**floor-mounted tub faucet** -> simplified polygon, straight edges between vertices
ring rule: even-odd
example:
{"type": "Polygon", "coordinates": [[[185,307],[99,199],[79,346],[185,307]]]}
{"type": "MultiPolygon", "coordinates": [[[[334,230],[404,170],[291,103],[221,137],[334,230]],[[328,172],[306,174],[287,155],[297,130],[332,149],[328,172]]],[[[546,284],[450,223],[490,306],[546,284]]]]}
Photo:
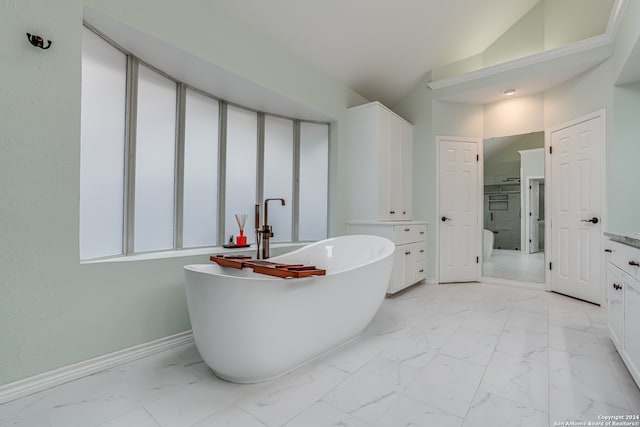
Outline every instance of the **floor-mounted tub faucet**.
{"type": "Polygon", "coordinates": [[[272,226],[268,225],[268,201],[281,201],[281,206],[285,206],[285,200],[281,198],[270,198],[264,200],[264,221],[261,229],[260,227],[259,212],[260,205],[255,204],[255,224],[256,232],[257,254],[257,259],[266,259],[270,257],[269,243],[270,239],[274,234],[272,230],[272,226]],[[261,248],[262,250],[262,257],[261,254],[261,248]]]}

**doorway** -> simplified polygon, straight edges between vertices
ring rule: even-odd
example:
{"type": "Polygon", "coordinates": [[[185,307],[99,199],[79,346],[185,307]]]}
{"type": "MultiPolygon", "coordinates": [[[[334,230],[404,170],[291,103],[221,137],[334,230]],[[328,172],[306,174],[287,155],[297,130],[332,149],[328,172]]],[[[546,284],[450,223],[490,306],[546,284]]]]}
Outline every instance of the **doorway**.
{"type": "Polygon", "coordinates": [[[545,284],[544,219],[544,187],[545,171],[544,148],[544,131],[483,140],[484,153],[483,242],[483,276],[498,279],[545,284]]]}

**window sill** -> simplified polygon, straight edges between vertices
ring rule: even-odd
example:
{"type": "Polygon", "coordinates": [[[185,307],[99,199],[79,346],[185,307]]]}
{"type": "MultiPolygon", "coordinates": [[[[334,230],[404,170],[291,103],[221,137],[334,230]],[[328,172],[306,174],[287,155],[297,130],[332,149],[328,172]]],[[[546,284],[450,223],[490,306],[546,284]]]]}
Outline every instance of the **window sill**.
{"type": "MultiPolygon", "coordinates": [[[[144,253],[126,256],[121,255],[112,257],[80,261],[80,264],[94,264],[101,263],[124,262],[162,259],[169,258],[182,258],[194,256],[232,253],[252,255],[256,253],[257,249],[256,245],[253,244],[247,248],[237,249],[218,247],[210,247],[164,251],[144,253]]],[[[275,252],[274,256],[282,254],[310,244],[312,242],[289,242],[287,243],[275,243],[270,246],[271,250],[275,252]]]]}

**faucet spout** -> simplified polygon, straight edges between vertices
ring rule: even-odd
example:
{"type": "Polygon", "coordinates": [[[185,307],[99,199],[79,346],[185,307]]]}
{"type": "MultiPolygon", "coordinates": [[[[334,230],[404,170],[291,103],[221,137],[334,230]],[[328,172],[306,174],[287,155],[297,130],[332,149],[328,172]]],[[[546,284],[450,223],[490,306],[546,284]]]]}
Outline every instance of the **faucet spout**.
{"type": "MultiPolygon", "coordinates": [[[[270,257],[269,242],[270,238],[274,236],[272,228],[268,223],[268,201],[281,201],[281,206],[285,206],[285,200],[282,198],[269,198],[264,200],[264,220],[262,228],[257,229],[259,222],[256,215],[256,234],[260,237],[259,241],[258,252],[258,259],[260,252],[260,242],[262,247],[262,259],[266,259],[270,257]]],[[[256,205],[256,213],[257,211],[258,205],[256,205]]]]}
{"type": "Polygon", "coordinates": [[[281,202],[281,206],[285,206],[285,200],[282,198],[269,198],[264,200],[264,226],[266,227],[268,224],[268,202],[271,201],[279,201],[281,202]]]}

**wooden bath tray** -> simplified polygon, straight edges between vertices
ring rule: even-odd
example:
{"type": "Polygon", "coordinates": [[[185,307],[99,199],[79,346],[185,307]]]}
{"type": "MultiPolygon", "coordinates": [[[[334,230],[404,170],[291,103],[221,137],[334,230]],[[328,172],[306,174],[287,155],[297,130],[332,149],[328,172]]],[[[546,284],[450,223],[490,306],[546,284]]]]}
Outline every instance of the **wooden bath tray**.
{"type": "Polygon", "coordinates": [[[210,260],[224,267],[229,267],[238,269],[251,268],[256,273],[285,278],[299,278],[311,276],[322,276],[326,275],[326,270],[322,269],[318,269],[314,266],[306,266],[302,264],[284,264],[261,260],[255,260],[248,256],[226,255],[216,255],[210,257],[210,260]]]}

